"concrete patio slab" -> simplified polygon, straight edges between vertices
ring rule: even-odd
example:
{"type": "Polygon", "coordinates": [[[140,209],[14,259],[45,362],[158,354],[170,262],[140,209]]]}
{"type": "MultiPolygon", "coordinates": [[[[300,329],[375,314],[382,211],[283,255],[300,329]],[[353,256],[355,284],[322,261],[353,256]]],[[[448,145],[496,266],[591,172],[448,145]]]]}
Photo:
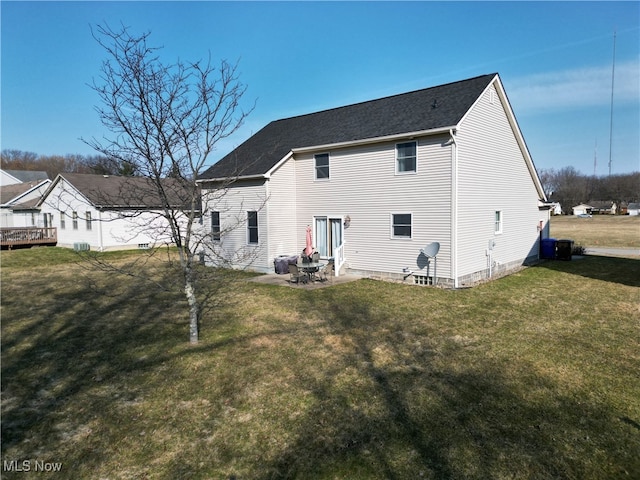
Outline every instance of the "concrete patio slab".
{"type": "Polygon", "coordinates": [[[361,279],[362,277],[354,275],[329,276],[328,280],[323,282],[318,281],[298,284],[290,282],[290,274],[266,274],[254,277],[253,277],[248,281],[258,283],[304,289],[309,290],[333,286],[355,281],[361,279]]]}

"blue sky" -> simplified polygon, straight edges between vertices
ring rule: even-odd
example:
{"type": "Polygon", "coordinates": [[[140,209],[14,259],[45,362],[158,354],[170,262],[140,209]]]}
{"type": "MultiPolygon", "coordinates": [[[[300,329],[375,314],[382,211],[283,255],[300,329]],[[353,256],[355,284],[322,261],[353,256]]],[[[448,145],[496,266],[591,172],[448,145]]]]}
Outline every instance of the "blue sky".
{"type": "Polygon", "coordinates": [[[91,24],[129,25],[133,33],[151,31],[150,44],[164,47],[161,55],[169,61],[202,59],[211,53],[213,59],[239,60],[240,80],[248,86],[245,96],[247,106],[257,101],[255,110],[238,133],[219,145],[211,160],[219,159],[270,121],[442,84],[498,71],[528,146],[538,170],[573,166],[585,174],[593,174],[596,154],[598,175],[608,174],[613,40],[613,31],[617,30],[612,153],[612,174],[640,171],[640,2],[162,2],[1,2],[1,148],[28,151],[44,155],[80,153],[87,155],[96,154],[79,139],[106,136],[94,108],[99,99],[87,85],[97,76],[105,54],[91,37],[91,24]]]}

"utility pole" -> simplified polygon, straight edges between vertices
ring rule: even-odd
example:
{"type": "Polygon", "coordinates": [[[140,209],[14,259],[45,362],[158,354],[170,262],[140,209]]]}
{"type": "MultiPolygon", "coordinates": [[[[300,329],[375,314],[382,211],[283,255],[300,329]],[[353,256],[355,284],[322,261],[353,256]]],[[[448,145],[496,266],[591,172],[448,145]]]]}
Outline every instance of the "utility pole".
{"type": "Polygon", "coordinates": [[[612,172],[612,142],[613,124],[614,90],[615,68],[616,41],[616,30],[614,30],[613,43],[613,57],[612,70],[611,93],[611,97],[610,120],[610,129],[609,162],[608,166],[609,168],[609,177],[612,172]]]}

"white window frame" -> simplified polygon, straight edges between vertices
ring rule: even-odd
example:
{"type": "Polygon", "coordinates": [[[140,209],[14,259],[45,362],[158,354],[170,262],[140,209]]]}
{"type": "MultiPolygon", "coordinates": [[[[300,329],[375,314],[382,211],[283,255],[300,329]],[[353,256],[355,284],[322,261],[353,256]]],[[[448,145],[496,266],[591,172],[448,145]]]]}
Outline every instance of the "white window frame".
{"type": "Polygon", "coordinates": [[[87,231],[91,231],[92,229],[92,215],[90,211],[86,211],[85,214],[86,229],[87,231]]]}
{"type": "MultiPolygon", "coordinates": [[[[395,171],[396,175],[409,175],[416,174],[418,170],[418,142],[414,140],[410,141],[395,143],[395,171]],[[415,144],[414,169],[412,170],[399,170],[400,162],[399,151],[399,147],[408,144],[415,144]]],[[[411,158],[409,157],[402,157],[405,158],[411,158]]]]}
{"type": "Polygon", "coordinates": [[[212,241],[216,242],[216,243],[221,241],[221,228],[220,211],[211,211],[211,235],[212,241]],[[217,224],[213,222],[217,215],[217,224]],[[217,230],[213,228],[217,225],[217,230]]]}
{"type": "Polygon", "coordinates": [[[77,211],[72,211],[72,229],[74,230],[78,230],[78,215],[77,211]]]}
{"type": "Polygon", "coordinates": [[[330,157],[329,153],[318,154],[314,155],[314,173],[316,181],[328,181],[330,178],[330,157]],[[327,161],[327,165],[318,166],[318,159],[321,157],[326,157],[327,161]],[[327,177],[322,177],[318,176],[319,169],[326,169],[327,177]]]}
{"type": "Polygon", "coordinates": [[[497,235],[501,235],[503,232],[503,228],[504,220],[503,211],[501,210],[495,210],[494,215],[494,233],[497,235]]]}
{"type": "Polygon", "coordinates": [[[411,240],[413,237],[413,229],[414,231],[413,222],[413,212],[392,212],[390,215],[390,235],[391,239],[400,240],[411,240]],[[410,233],[408,236],[404,235],[395,235],[395,226],[407,226],[404,224],[396,224],[393,218],[397,215],[409,215],[410,219],[409,227],[410,229],[410,233]]]}
{"type": "Polygon", "coordinates": [[[259,245],[259,216],[257,210],[251,210],[247,212],[247,245],[253,245],[251,246],[259,245]],[[256,241],[254,242],[251,241],[251,235],[252,229],[255,229],[256,237],[256,241]],[[255,226],[251,226],[251,214],[255,214],[255,226]]]}
{"type": "Polygon", "coordinates": [[[60,228],[61,230],[65,230],[66,228],[66,212],[64,211],[60,211],[60,228]]]}

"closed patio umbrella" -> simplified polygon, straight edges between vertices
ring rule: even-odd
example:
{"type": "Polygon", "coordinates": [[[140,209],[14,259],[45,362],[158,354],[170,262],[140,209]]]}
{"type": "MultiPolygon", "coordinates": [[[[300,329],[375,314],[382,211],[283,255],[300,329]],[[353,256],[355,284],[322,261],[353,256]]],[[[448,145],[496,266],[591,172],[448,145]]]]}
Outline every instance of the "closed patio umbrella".
{"type": "Polygon", "coordinates": [[[306,232],[306,242],[305,255],[310,256],[313,252],[312,236],[311,227],[307,225],[306,232]]]}

